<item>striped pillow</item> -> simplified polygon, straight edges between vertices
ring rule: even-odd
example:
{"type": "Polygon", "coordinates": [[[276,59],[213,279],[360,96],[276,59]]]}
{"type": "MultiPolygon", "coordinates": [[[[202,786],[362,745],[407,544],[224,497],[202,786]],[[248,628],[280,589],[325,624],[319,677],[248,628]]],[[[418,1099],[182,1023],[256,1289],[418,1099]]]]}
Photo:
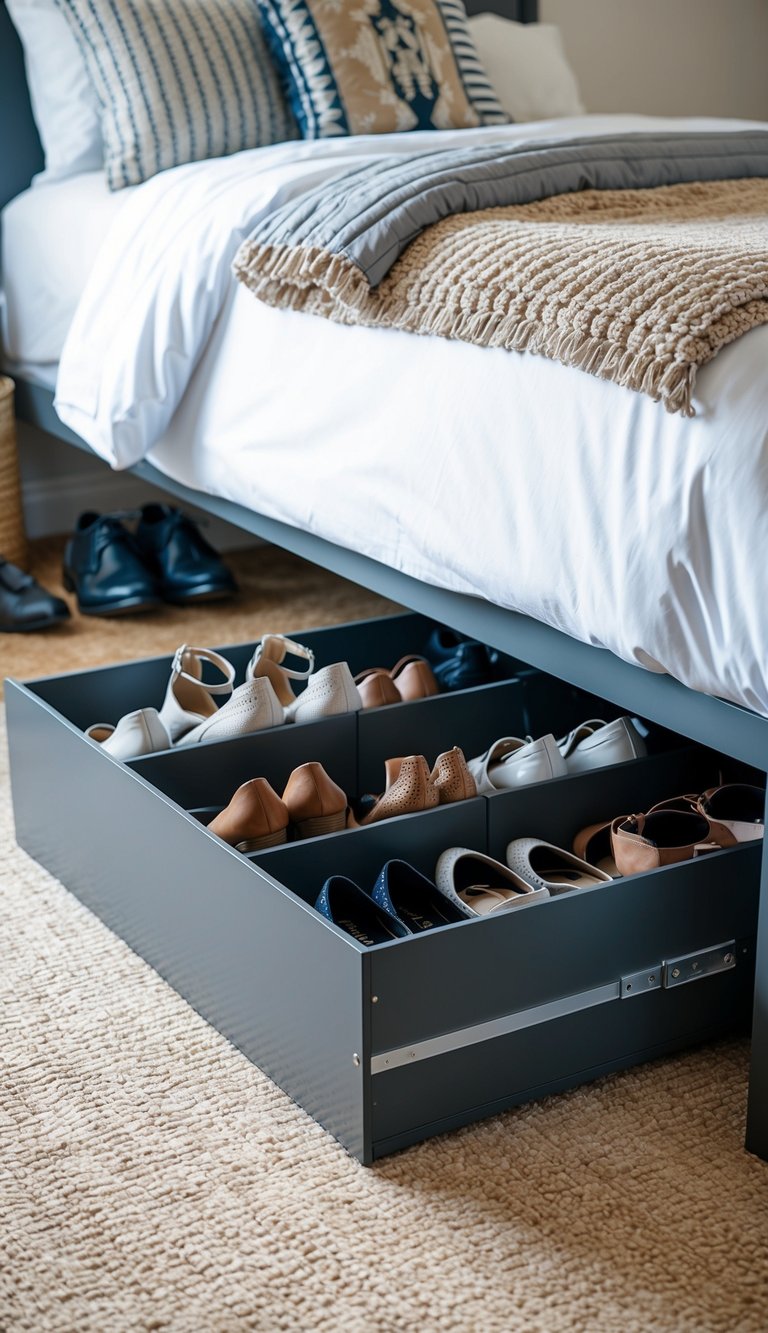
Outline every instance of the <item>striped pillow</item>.
{"type": "Polygon", "coordinates": [[[259,19],[251,0],[56,0],[82,49],[101,106],[107,180],[112,190],[139,183],[167,168],[294,138],[297,131],[281,92],[263,40],[259,19]]]}
{"type": "Polygon", "coordinates": [[[281,72],[291,105],[304,137],[311,139],[343,135],[393,132],[405,130],[467,128],[508,122],[474,48],[462,0],[302,0],[257,0],[266,37],[281,72]]]}

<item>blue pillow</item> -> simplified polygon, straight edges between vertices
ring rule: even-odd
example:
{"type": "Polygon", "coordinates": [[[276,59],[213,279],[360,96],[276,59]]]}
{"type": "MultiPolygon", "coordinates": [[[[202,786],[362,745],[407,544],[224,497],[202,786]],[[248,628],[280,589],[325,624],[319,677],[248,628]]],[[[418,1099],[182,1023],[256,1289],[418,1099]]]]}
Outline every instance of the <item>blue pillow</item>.
{"type": "Polygon", "coordinates": [[[372,134],[422,129],[454,129],[506,123],[508,118],[501,107],[474,48],[462,0],[280,0],[257,0],[266,38],[282,76],[286,92],[303,136],[310,139],[356,134],[372,134]]]}

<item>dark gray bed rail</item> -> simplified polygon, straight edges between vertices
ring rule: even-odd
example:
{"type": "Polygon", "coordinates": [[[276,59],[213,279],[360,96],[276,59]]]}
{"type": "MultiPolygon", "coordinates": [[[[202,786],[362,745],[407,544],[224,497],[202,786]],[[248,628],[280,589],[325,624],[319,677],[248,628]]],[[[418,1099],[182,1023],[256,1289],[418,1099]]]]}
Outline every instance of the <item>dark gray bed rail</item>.
{"type": "MultiPolygon", "coordinates": [[[[370,559],[232,503],[196,492],[171,482],[145,461],[132,471],[186,503],[194,503],[249,531],[414,609],[494,645],[509,654],[687,736],[764,770],[768,769],[768,719],[687,688],[666,676],[656,675],[625,662],[606,651],[585,645],[539,622],[482,601],[429,586],[370,559]]],[[[4,3],[0,0],[0,195],[0,207],[25,188],[42,165],[42,151],[31,113],[20,47],[4,3]]],[[[746,1147],[768,1161],[768,856],[762,858],[761,909],[758,935],[752,1065],[746,1147]]],[[[17,416],[84,450],[89,448],[60,422],[53,411],[51,392],[23,381],[17,385],[17,416]]],[[[536,0],[469,0],[467,9],[472,14],[491,10],[522,21],[535,21],[537,14],[536,0]]]]}

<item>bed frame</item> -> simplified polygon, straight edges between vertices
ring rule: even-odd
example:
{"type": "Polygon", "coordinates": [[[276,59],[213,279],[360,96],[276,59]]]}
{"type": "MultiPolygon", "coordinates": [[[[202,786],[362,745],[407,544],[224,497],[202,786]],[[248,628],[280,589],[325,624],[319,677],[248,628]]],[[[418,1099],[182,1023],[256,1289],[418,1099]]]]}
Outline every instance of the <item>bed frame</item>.
{"type": "MultiPolygon", "coordinates": [[[[418,612],[434,618],[626,709],[758,768],[768,771],[768,719],[732,704],[688,688],[668,676],[654,674],[622,660],[607,651],[584,644],[549,626],[482,600],[433,587],[367,557],[223,499],[208,496],[171,481],[146,461],[131,471],[186,504],[194,504],[227,521],[418,612]]],[[[24,189],[43,164],[42,149],[32,117],[21,49],[4,3],[0,2],[0,208],[24,189]]],[[[747,1149],[768,1161],[768,854],[763,855],[750,1084],[746,1140],[747,1149]]],[[[90,453],[88,446],[60,422],[53,409],[53,393],[38,383],[16,378],[16,408],[18,418],[90,453]]],[[[491,10],[526,23],[537,19],[537,0],[470,0],[466,7],[471,14],[491,10]]]]}

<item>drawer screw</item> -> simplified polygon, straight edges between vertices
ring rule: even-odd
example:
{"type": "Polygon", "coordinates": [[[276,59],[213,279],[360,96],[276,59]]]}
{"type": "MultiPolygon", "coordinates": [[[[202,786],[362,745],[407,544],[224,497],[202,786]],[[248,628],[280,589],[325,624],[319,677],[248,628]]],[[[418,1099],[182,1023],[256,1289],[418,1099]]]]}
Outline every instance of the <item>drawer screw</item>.
{"type": "Polygon", "coordinates": [[[371,1003],[373,1004],[377,1004],[379,1000],[379,998],[376,994],[371,997],[371,1003]]]}
{"type": "Polygon", "coordinates": [[[678,968],[673,968],[672,971],[672,978],[676,978],[680,976],[680,969],[678,968]]]}
{"type": "Polygon", "coordinates": [[[359,1067],[361,1063],[359,1054],[354,1053],[352,1057],[352,1062],[355,1067],[359,1067]]]}
{"type": "Polygon", "coordinates": [[[733,953],[729,952],[724,955],[723,960],[725,964],[729,965],[734,962],[734,957],[733,953]]]}
{"type": "Polygon", "coordinates": [[[692,971],[696,972],[697,971],[699,970],[700,965],[698,962],[694,961],[692,964],[692,971]]]}
{"type": "Polygon", "coordinates": [[[656,979],[655,974],[650,974],[648,978],[649,983],[652,984],[654,983],[656,979]]]}

